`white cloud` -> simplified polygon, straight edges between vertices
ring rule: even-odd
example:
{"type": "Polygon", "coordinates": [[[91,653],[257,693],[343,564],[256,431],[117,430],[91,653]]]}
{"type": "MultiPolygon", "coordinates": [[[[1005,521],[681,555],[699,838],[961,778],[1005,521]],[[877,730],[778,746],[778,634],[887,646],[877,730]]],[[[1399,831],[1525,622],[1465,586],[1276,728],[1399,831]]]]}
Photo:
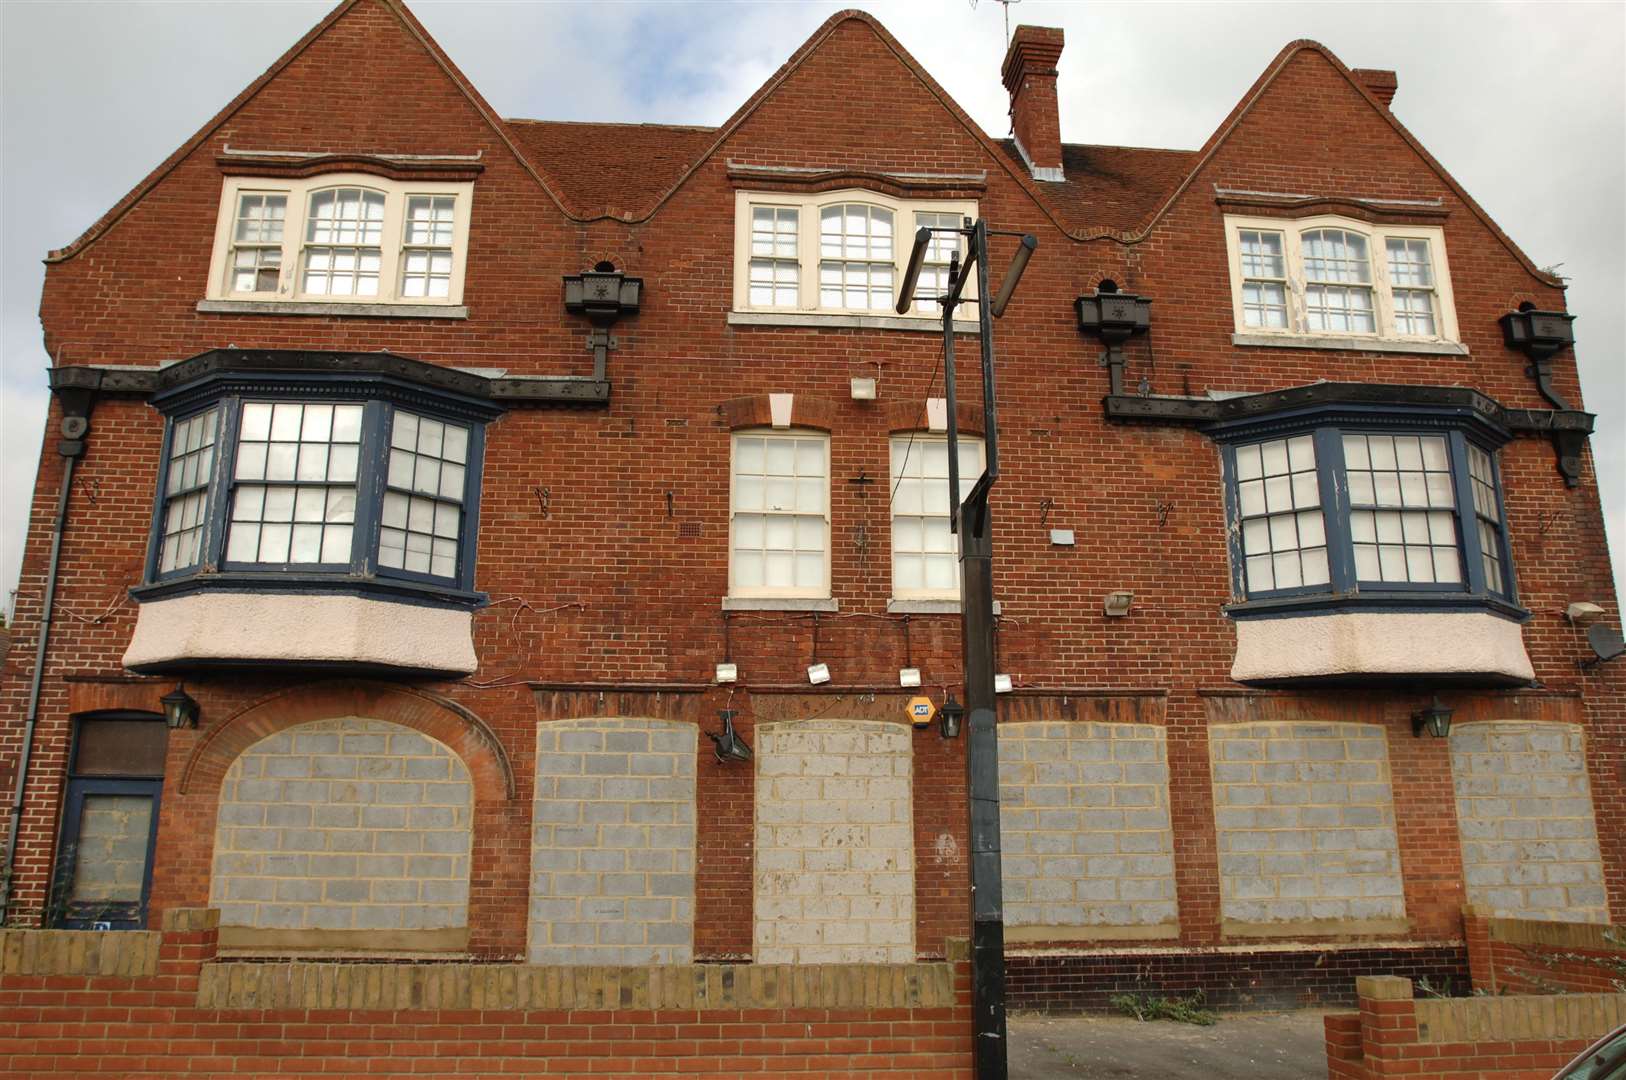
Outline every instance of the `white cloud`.
{"type": "MultiPolygon", "coordinates": [[[[1537,262],[1570,276],[1586,405],[1600,415],[1593,450],[1605,475],[1605,504],[1620,568],[1626,565],[1626,324],[1619,298],[1626,294],[1626,90],[1619,74],[1618,46],[1626,32],[1626,6],[1597,4],[1074,4],[1030,0],[1010,10],[1014,21],[1065,26],[1070,40],[1061,62],[1063,134],[1067,141],[1193,148],[1205,139],[1283,44],[1297,36],[1321,39],[1351,66],[1395,68],[1401,77],[1395,112],[1537,262]]],[[[0,588],[15,582],[43,417],[43,354],[36,315],[43,253],[72,239],[327,12],[326,2],[0,4],[5,152],[3,162],[3,430],[0,434],[0,588]]],[[[729,116],[839,4],[426,3],[413,10],[500,113],[530,117],[717,124],[729,116]]],[[[870,5],[880,19],[991,135],[1006,134],[1001,5],[898,1],[870,5]]]]}

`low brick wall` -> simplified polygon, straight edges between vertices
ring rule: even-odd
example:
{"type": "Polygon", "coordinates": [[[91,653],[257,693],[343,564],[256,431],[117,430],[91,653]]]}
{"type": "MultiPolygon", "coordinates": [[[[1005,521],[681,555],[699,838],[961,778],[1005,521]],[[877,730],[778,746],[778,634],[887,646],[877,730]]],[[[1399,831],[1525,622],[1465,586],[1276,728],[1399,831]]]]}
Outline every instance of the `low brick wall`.
{"type": "Polygon", "coordinates": [[[1461,945],[1342,947],[1228,947],[1201,949],[1123,948],[1077,952],[1058,950],[1008,953],[1006,963],[1009,1007],[1058,1012],[1111,1010],[1110,997],[1125,993],[1184,995],[1200,990],[1211,1007],[1227,1010],[1267,1009],[1354,1005],[1354,979],[1366,974],[1398,974],[1429,981],[1433,986],[1467,987],[1469,980],[1467,953],[1461,945]]]}
{"type": "Polygon", "coordinates": [[[1410,1080],[1545,1080],[1588,1045],[1626,1021],[1626,994],[1590,994],[1414,1000],[1411,980],[1395,977],[1362,977],[1356,984],[1359,1012],[1331,1014],[1325,1020],[1328,1068],[1330,1080],[1376,1080],[1402,1076],[1410,1080]]]}
{"type": "Polygon", "coordinates": [[[1626,927],[1581,923],[1490,917],[1482,907],[1470,906],[1464,910],[1464,924],[1474,988],[1491,993],[1608,993],[1621,991],[1626,980],[1626,927]]]}
{"type": "Polygon", "coordinates": [[[637,1076],[641,1078],[793,1076],[806,1080],[875,1076],[913,1080],[971,1080],[970,976],[965,943],[951,941],[947,963],[794,965],[549,966],[455,962],[255,962],[218,960],[218,914],[211,910],[170,910],[161,934],[86,934],[30,931],[8,932],[0,981],[0,1077],[19,1078],[158,1073],[172,1077],[283,1077],[289,1074],[446,1077],[543,1072],[550,1076],[637,1076]],[[85,959],[95,938],[98,956],[118,956],[132,974],[92,974],[85,959]],[[156,965],[136,973],[133,957],[148,954],[157,941],[156,965]],[[67,972],[61,957],[75,957],[83,971],[67,972]],[[39,967],[42,954],[52,958],[50,973],[39,967]]]}
{"type": "Polygon", "coordinates": [[[24,975],[141,977],[154,975],[158,968],[160,933],[139,931],[64,931],[0,929],[0,976],[24,975]]]}

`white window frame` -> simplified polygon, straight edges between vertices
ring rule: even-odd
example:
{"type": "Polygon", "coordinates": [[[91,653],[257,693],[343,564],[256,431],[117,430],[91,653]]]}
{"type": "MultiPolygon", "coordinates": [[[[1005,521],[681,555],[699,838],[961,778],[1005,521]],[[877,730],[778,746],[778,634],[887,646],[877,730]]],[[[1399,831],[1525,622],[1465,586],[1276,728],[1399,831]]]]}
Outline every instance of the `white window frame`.
{"type": "MultiPolygon", "coordinates": [[[[807,194],[797,193],[736,191],[733,311],[740,312],[809,315],[884,316],[923,321],[941,321],[940,306],[914,304],[907,315],[897,316],[895,309],[896,290],[903,276],[913,244],[917,213],[946,213],[976,219],[977,202],[962,200],[905,200],[855,187],[807,194]],[[820,306],[820,213],[825,207],[849,203],[864,204],[893,212],[893,302],[881,309],[820,306]],[[799,267],[798,304],[794,306],[752,306],[750,295],[750,265],[752,257],[752,211],[758,207],[798,210],[797,259],[799,267]]],[[[975,297],[974,280],[967,283],[964,296],[975,297]]]]}
{"type": "Polygon", "coordinates": [[[832,596],[832,497],[830,436],[826,432],[805,428],[746,428],[730,432],[728,559],[729,563],[729,598],[827,599],[832,596]],[[824,555],[824,588],[805,588],[770,586],[742,587],[736,583],[735,541],[738,513],[736,493],[737,462],[739,441],[742,437],[769,438],[817,439],[822,443],[824,455],[825,491],[823,516],[825,532],[824,555]]]}
{"type": "Polygon", "coordinates": [[[307,178],[228,177],[223,184],[206,298],[217,301],[254,301],[290,304],[460,306],[462,298],[473,190],[472,182],[396,181],[370,173],[325,173],[307,178]],[[311,196],[321,190],[345,187],[362,188],[383,194],[385,202],[380,251],[379,292],[372,296],[303,293],[305,235],[311,196]],[[455,199],[451,274],[447,297],[402,296],[407,199],[414,196],[449,196],[455,199]],[[232,291],[233,275],[232,261],[233,237],[241,194],[283,195],[286,199],[280,280],[276,292],[232,291]]]}
{"type": "MultiPolygon", "coordinates": [[[[907,589],[899,587],[897,580],[896,522],[899,515],[894,501],[889,507],[889,548],[891,559],[889,570],[892,582],[892,600],[897,601],[942,600],[960,601],[961,597],[958,576],[951,585],[942,589],[929,588],[907,589]]],[[[889,483],[893,491],[898,490],[899,478],[895,456],[900,445],[907,446],[910,456],[921,454],[925,446],[933,444],[947,446],[947,435],[918,432],[906,432],[893,432],[888,440],[889,460],[889,483]]],[[[960,444],[973,444],[977,447],[978,468],[969,474],[963,469],[958,477],[963,490],[970,491],[986,465],[986,444],[981,436],[961,435],[960,444]]],[[[953,554],[958,563],[959,533],[952,533],[953,554]]],[[[904,515],[911,517],[935,517],[940,515],[929,512],[904,515]]],[[[946,506],[942,517],[948,518],[950,511],[946,506]]]]}
{"type": "Polygon", "coordinates": [[[1283,344],[1302,342],[1305,347],[1362,347],[1362,343],[1452,345],[1460,343],[1443,228],[1435,226],[1375,224],[1332,214],[1298,218],[1226,216],[1225,227],[1235,332],[1240,338],[1278,338],[1283,344]],[[1302,235],[1323,228],[1340,229],[1362,235],[1367,243],[1376,326],[1375,333],[1318,330],[1308,326],[1306,304],[1306,277],[1302,248],[1302,235]],[[1243,230],[1281,233],[1287,274],[1287,328],[1246,325],[1244,316],[1240,234],[1243,230]],[[1434,278],[1435,328],[1434,335],[1408,335],[1397,332],[1393,300],[1394,285],[1389,276],[1387,243],[1389,239],[1427,240],[1434,278]]]}

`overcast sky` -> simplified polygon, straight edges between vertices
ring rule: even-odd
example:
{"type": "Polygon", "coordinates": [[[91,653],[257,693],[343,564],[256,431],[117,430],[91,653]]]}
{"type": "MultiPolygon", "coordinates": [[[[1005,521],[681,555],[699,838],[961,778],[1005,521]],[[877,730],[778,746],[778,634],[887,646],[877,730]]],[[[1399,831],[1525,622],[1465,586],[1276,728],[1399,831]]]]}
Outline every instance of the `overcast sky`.
{"type": "MultiPolygon", "coordinates": [[[[1604,495],[1618,582],[1626,565],[1626,101],[1626,3],[1594,3],[1064,3],[1027,0],[1011,7],[1011,22],[1064,26],[1068,44],[1060,63],[1061,123],[1065,141],[1182,148],[1198,148],[1286,41],[1308,37],[1327,43],[1348,66],[1397,69],[1396,114],[1536,262],[1569,277],[1586,405],[1600,417],[1593,447],[1604,473],[1604,495]]],[[[45,252],[72,240],[327,12],[327,2],[0,2],[0,70],[3,74],[3,156],[0,160],[0,294],[4,317],[0,379],[0,592],[8,597],[16,582],[47,397],[37,312],[45,252]]],[[[412,9],[496,109],[511,117],[718,124],[772,73],[840,3],[496,3],[417,0],[412,9]]],[[[865,3],[992,136],[1007,134],[1006,99],[998,77],[1005,39],[997,0],[865,3]]]]}

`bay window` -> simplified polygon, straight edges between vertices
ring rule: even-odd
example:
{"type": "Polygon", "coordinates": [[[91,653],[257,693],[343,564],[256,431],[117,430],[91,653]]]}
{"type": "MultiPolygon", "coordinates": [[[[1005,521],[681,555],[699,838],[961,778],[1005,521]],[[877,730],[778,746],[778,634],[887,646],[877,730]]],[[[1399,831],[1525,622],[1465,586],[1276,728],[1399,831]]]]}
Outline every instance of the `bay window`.
{"type": "Polygon", "coordinates": [[[1467,431],[1435,423],[1409,429],[1404,419],[1362,421],[1350,415],[1340,421],[1260,438],[1242,438],[1222,448],[1232,529],[1236,595],[1249,601],[1293,598],[1413,595],[1423,601],[1454,596],[1486,598],[1510,605],[1513,600],[1494,451],[1467,431]]]}
{"type": "Polygon", "coordinates": [[[484,416],[449,397],[438,412],[426,392],[405,395],[313,381],[301,388],[240,387],[214,397],[203,408],[174,416],[169,422],[149,573],[151,582],[293,573],[306,583],[319,586],[323,574],[339,579],[391,579],[454,591],[472,589],[475,519],[484,416]]]}

